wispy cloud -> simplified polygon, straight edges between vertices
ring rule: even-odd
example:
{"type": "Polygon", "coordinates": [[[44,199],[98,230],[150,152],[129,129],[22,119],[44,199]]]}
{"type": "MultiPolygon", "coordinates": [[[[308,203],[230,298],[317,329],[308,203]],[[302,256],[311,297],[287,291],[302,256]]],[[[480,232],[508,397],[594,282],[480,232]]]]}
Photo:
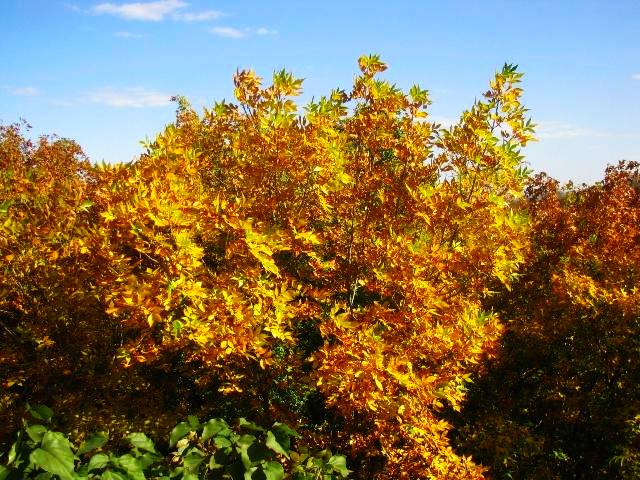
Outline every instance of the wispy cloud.
{"type": "Polygon", "coordinates": [[[88,102],[95,103],[117,108],[163,107],[171,104],[171,95],[162,92],[136,87],[134,88],[123,88],[119,89],[113,88],[105,88],[89,92],[83,96],[83,100],[88,102]]]}
{"type": "Polygon", "coordinates": [[[114,3],[108,2],[99,4],[90,9],[90,13],[97,15],[112,15],[127,20],[132,20],[152,22],[158,22],[168,19],[172,19],[176,21],[191,22],[206,21],[214,20],[224,16],[222,12],[215,10],[207,10],[198,12],[184,11],[190,4],[182,0],[157,0],[148,2],[114,3]]]}
{"type": "Polygon", "coordinates": [[[40,91],[36,88],[31,86],[22,86],[24,87],[8,88],[7,89],[11,95],[31,97],[39,95],[40,91]]]}
{"type": "Polygon", "coordinates": [[[256,29],[255,32],[256,35],[276,35],[279,33],[275,30],[270,29],[263,27],[256,29]]]}
{"type": "Polygon", "coordinates": [[[246,29],[239,29],[231,27],[215,27],[210,30],[210,32],[217,36],[223,37],[227,38],[240,39],[247,37],[249,33],[246,29]]]}
{"type": "Polygon", "coordinates": [[[246,27],[242,29],[231,27],[226,27],[223,26],[210,29],[210,32],[215,35],[220,37],[236,39],[242,39],[252,35],[258,35],[262,36],[267,35],[275,35],[279,32],[264,27],[256,28],[246,27]]]}
{"type": "Polygon", "coordinates": [[[135,38],[142,38],[146,36],[147,35],[125,31],[118,31],[113,33],[114,36],[120,38],[134,39],[135,38]]]}
{"type": "Polygon", "coordinates": [[[632,79],[636,80],[640,80],[640,73],[639,73],[632,75],[632,79]]]}
{"type": "Polygon", "coordinates": [[[215,10],[205,10],[207,11],[197,12],[176,13],[171,17],[175,20],[187,22],[194,22],[215,20],[220,18],[220,17],[224,16],[223,12],[215,10]]]}
{"type": "Polygon", "coordinates": [[[614,138],[621,139],[636,138],[638,133],[628,130],[607,130],[587,128],[581,127],[573,124],[554,121],[542,121],[537,123],[535,130],[535,136],[540,139],[568,140],[585,137],[598,138],[614,138]]]}
{"type": "Polygon", "coordinates": [[[36,88],[32,86],[13,87],[6,85],[0,85],[0,91],[4,91],[11,95],[19,96],[32,97],[40,95],[40,91],[36,88]]]}
{"type": "Polygon", "coordinates": [[[614,135],[609,132],[580,127],[572,124],[554,121],[548,121],[546,122],[539,122],[536,128],[536,136],[540,139],[573,139],[583,137],[610,137],[614,135]]]}
{"type": "Polygon", "coordinates": [[[93,7],[92,12],[99,15],[106,14],[116,16],[128,20],[153,21],[162,21],[168,16],[183,8],[188,7],[187,3],[181,0],[159,0],[150,2],[139,2],[118,4],[110,3],[102,3],[93,7]]]}

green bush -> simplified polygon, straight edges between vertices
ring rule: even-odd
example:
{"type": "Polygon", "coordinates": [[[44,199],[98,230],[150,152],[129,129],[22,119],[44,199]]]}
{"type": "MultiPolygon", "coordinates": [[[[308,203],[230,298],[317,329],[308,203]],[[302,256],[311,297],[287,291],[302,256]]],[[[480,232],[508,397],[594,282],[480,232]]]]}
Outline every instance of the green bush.
{"type": "Polygon", "coordinates": [[[30,415],[41,422],[30,424],[23,419],[23,426],[0,467],[0,480],[47,479],[71,480],[88,479],[119,480],[172,479],[195,480],[201,479],[264,480],[312,480],[317,479],[330,480],[348,477],[345,457],[325,450],[312,454],[301,445],[296,452],[291,447],[298,434],[285,424],[277,423],[267,429],[241,417],[232,427],[224,419],[216,418],[201,423],[194,415],[172,428],[169,439],[169,453],[164,455],[146,434],[138,432],[125,436],[128,449],[109,451],[109,436],[103,432],[92,434],[78,447],[74,446],[64,434],[51,429],[52,412],[47,406],[28,407],[30,415]]]}

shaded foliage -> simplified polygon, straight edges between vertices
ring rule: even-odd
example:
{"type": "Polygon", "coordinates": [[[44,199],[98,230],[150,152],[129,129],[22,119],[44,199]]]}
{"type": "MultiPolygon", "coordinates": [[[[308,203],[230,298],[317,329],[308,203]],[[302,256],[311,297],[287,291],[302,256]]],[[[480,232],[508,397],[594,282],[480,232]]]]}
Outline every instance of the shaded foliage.
{"type": "Polygon", "coordinates": [[[490,467],[494,478],[548,479],[635,478],[640,474],[638,425],[640,406],[640,215],[639,165],[633,162],[623,162],[607,169],[604,181],[592,186],[558,188],[558,183],[543,175],[537,176],[527,189],[528,208],[532,221],[532,240],[531,251],[511,291],[503,290],[489,302],[508,326],[498,358],[490,363],[489,373],[472,388],[462,416],[456,419],[455,443],[464,451],[490,467]]]}

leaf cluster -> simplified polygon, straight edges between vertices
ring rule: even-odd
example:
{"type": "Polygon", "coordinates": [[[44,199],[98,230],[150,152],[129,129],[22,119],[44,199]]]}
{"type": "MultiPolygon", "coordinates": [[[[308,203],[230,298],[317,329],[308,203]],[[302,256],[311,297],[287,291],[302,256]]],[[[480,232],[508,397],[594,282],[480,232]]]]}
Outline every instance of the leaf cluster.
{"type": "Polygon", "coordinates": [[[297,433],[284,424],[276,423],[269,430],[240,417],[236,427],[229,426],[225,420],[217,418],[201,423],[194,415],[172,428],[168,445],[173,450],[166,456],[160,453],[152,440],[142,432],[128,434],[125,439],[130,449],[124,453],[108,451],[105,446],[110,440],[105,432],[90,435],[79,447],[75,447],[64,434],[49,429],[53,413],[47,406],[39,405],[29,408],[31,416],[46,423],[29,424],[25,421],[7,455],[5,465],[0,464],[0,480],[35,479],[43,480],[50,479],[70,480],[91,479],[116,480],[173,479],[196,480],[200,479],[265,480],[312,480],[320,478],[327,480],[346,478],[349,474],[344,456],[332,454],[325,450],[311,456],[304,446],[300,452],[293,451],[291,444],[297,433]]]}

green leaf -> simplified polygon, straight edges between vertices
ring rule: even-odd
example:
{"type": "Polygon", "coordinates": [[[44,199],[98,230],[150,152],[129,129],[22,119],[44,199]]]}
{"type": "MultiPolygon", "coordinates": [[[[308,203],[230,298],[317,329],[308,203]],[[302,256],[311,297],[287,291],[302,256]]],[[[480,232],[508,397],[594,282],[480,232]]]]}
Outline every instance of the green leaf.
{"type": "Polygon", "coordinates": [[[86,465],[80,465],[76,467],[75,474],[75,478],[78,480],[87,480],[89,474],[88,465],[84,464],[86,465]]]}
{"type": "Polygon", "coordinates": [[[103,432],[98,432],[90,436],[79,448],[76,455],[81,455],[85,453],[89,452],[101,447],[107,443],[108,439],[108,435],[103,432]]]}
{"type": "Polygon", "coordinates": [[[4,480],[8,478],[8,477],[11,472],[9,469],[1,465],[0,466],[0,480],[4,480]]]}
{"type": "Polygon", "coordinates": [[[44,405],[39,405],[31,406],[27,405],[27,407],[32,416],[37,419],[42,420],[49,422],[53,416],[53,411],[48,407],[44,405]]]}
{"type": "Polygon", "coordinates": [[[105,468],[109,462],[109,456],[103,453],[99,453],[92,456],[89,461],[88,466],[88,471],[105,468]]]}
{"type": "Polygon", "coordinates": [[[222,450],[218,450],[210,457],[209,466],[210,470],[222,468],[227,464],[229,460],[229,456],[222,450]]]}
{"type": "Polygon", "coordinates": [[[232,446],[232,443],[228,438],[220,436],[216,436],[214,439],[214,442],[217,448],[226,448],[232,446]]]}
{"type": "Polygon", "coordinates": [[[246,434],[244,434],[237,438],[236,443],[242,448],[247,448],[253,443],[256,441],[256,437],[252,435],[246,434]]]}
{"type": "Polygon", "coordinates": [[[184,422],[179,422],[172,430],[170,436],[170,447],[175,446],[179,440],[186,436],[192,429],[188,423],[184,422]]]}
{"type": "Polygon", "coordinates": [[[193,430],[199,429],[201,425],[199,419],[194,415],[190,415],[186,418],[190,426],[193,430]]]}
{"type": "Polygon", "coordinates": [[[39,443],[41,442],[43,437],[47,430],[47,428],[42,425],[37,424],[29,426],[25,429],[28,435],[34,442],[39,443]]]}
{"type": "Polygon", "coordinates": [[[163,457],[158,454],[148,453],[148,452],[138,457],[138,459],[142,466],[143,470],[145,470],[154,463],[163,459],[163,457]]]}
{"type": "Polygon", "coordinates": [[[47,431],[42,438],[42,442],[40,449],[56,457],[62,464],[67,466],[69,470],[73,470],[73,462],[75,458],[71,449],[71,443],[62,433],[58,432],[47,431]]]}
{"type": "Polygon", "coordinates": [[[127,477],[120,473],[115,471],[109,470],[101,474],[100,480],[131,480],[127,478],[127,477]]]}
{"type": "Polygon", "coordinates": [[[289,458],[289,448],[290,444],[289,437],[276,430],[269,430],[267,433],[267,438],[265,443],[268,448],[279,454],[281,454],[288,458],[289,458]]]}
{"type": "Polygon", "coordinates": [[[18,431],[16,437],[16,441],[12,445],[9,451],[8,455],[7,464],[10,465],[17,459],[22,450],[23,439],[24,435],[23,431],[18,431]]]}
{"type": "Polygon", "coordinates": [[[281,433],[290,437],[297,437],[298,435],[296,431],[292,429],[287,425],[282,423],[276,422],[273,429],[275,431],[281,432],[281,433]]]}
{"type": "Polygon", "coordinates": [[[281,464],[277,462],[271,461],[262,465],[262,470],[267,480],[280,480],[284,478],[284,470],[281,464]]]}
{"type": "Polygon", "coordinates": [[[347,469],[346,462],[346,458],[342,455],[334,455],[328,460],[327,464],[331,466],[335,472],[339,473],[345,479],[351,471],[347,469]]]}
{"type": "Polygon", "coordinates": [[[256,437],[252,435],[245,434],[237,438],[235,441],[240,451],[240,456],[245,469],[249,469],[252,465],[253,462],[250,459],[247,453],[248,448],[256,442],[256,437]]]}
{"type": "Polygon", "coordinates": [[[141,462],[130,454],[126,454],[118,458],[118,463],[127,473],[131,480],[145,480],[145,478],[141,462]]]}
{"type": "Polygon", "coordinates": [[[136,432],[130,434],[125,438],[135,447],[141,450],[148,452],[157,454],[158,453],[152,440],[148,438],[146,434],[140,432],[136,432]]]}
{"type": "Polygon", "coordinates": [[[238,422],[240,427],[251,431],[262,432],[265,430],[265,429],[258,425],[253,422],[247,421],[244,417],[240,417],[238,422]]]}
{"type": "Polygon", "coordinates": [[[270,451],[256,442],[248,446],[246,450],[246,455],[250,462],[253,464],[260,462],[260,461],[269,459],[272,455],[270,451]]]}
{"type": "Polygon", "coordinates": [[[253,466],[254,466],[256,462],[260,460],[260,450],[252,447],[257,446],[256,441],[256,436],[246,434],[239,437],[236,442],[240,450],[240,454],[242,462],[246,469],[248,469],[253,466]]]}
{"type": "Polygon", "coordinates": [[[228,425],[224,420],[216,418],[217,419],[211,419],[205,423],[201,436],[201,441],[205,441],[209,439],[215,435],[228,436],[231,431],[228,425]]]}
{"type": "Polygon", "coordinates": [[[198,450],[192,450],[189,454],[182,458],[182,464],[187,471],[191,472],[195,472],[198,468],[201,463],[205,460],[204,454],[198,450]]]}
{"type": "Polygon", "coordinates": [[[74,457],[69,440],[60,432],[47,431],[44,435],[42,440],[41,447],[33,451],[30,456],[30,461],[48,472],[58,475],[61,479],[72,478],[74,466],[74,457]]]}
{"type": "Polygon", "coordinates": [[[51,473],[47,472],[40,472],[34,477],[29,477],[32,478],[34,480],[54,480],[55,477],[51,473]]]}

